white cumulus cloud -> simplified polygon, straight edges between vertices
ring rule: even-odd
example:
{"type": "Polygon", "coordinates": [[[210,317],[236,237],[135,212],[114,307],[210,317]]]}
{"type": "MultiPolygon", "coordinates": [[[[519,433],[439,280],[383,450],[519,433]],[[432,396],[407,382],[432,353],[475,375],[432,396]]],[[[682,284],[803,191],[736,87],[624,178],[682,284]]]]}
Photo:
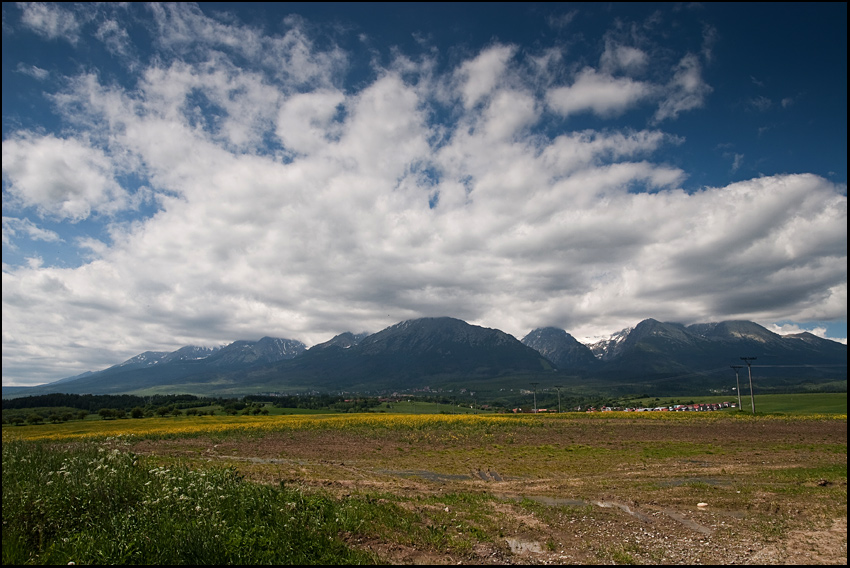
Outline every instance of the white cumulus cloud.
{"type": "Polygon", "coordinates": [[[609,117],[618,115],[653,93],[651,85],[625,77],[616,77],[604,73],[600,73],[591,68],[585,68],[577,76],[572,85],[554,88],[549,91],[547,101],[550,107],[558,113],[565,116],[581,112],[588,111],[603,117],[609,117]]]}
{"type": "Polygon", "coordinates": [[[2,141],[2,174],[9,194],[14,202],[23,206],[36,208],[40,213],[60,219],[78,221],[86,218],[94,212],[103,213],[112,213],[127,206],[127,194],[114,179],[114,170],[112,162],[102,151],[74,138],[59,138],[53,135],[39,136],[25,134],[2,141]]]}
{"type": "MultiPolygon", "coordinates": [[[[128,357],[145,350],[275,336],[317,343],[343,331],[376,331],[406,318],[448,315],[522,336],[535,327],[556,324],[578,337],[595,337],[630,326],[647,317],[671,320],[827,321],[846,317],[846,187],[812,174],[770,175],[731,184],[685,190],[688,172],[658,155],[686,141],[660,124],[706,104],[711,87],[704,81],[698,59],[686,54],[659,79],[642,81],[619,74],[653,64],[649,54],[634,48],[610,49],[610,62],[595,69],[584,65],[566,86],[552,70],[568,57],[524,53],[514,46],[493,43],[438,70],[431,60],[396,57],[351,87],[337,81],[350,55],[330,41],[318,48],[298,18],[287,19],[279,35],[207,16],[194,6],[154,5],[156,54],[132,70],[135,81],[123,86],[77,70],[51,99],[69,128],[61,135],[14,132],[3,141],[4,202],[68,224],[129,209],[141,198],[116,181],[126,174],[138,177],[156,198],[157,211],[128,223],[110,223],[107,234],[72,239],[90,255],[81,266],[60,268],[41,261],[3,269],[4,380],[53,379],[114,364],[117,352],[128,357]],[[591,113],[598,128],[546,130],[579,113],[591,113]],[[644,104],[644,124],[626,128],[609,120],[644,104]]],[[[4,220],[4,238],[52,239],[53,235],[17,213],[4,220]]],[[[122,39],[120,28],[108,28],[103,37],[122,39]]]]}
{"type": "Polygon", "coordinates": [[[19,3],[22,13],[21,19],[23,24],[39,34],[49,39],[63,39],[74,45],[79,39],[81,23],[75,14],[55,3],[33,2],[19,3]]]}

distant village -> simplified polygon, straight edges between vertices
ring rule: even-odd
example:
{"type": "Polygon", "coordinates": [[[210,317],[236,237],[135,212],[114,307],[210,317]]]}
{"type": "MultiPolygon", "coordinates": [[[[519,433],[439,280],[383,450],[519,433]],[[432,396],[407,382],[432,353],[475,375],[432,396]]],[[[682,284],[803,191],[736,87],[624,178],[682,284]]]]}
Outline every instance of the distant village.
{"type": "MultiPolygon", "coordinates": [[[[569,410],[579,412],[610,412],[614,411],[631,412],[697,412],[714,411],[737,407],[737,403],[731,402],[721,402],[719,403],[685,404],[678,404],[670,406],[648,407],[616,407],[602,406],[598,408],[592,406],[584,408],[579,406],[569,410]]],[[[558,409],[537,408],[539,409],[527,408],[514,408],[511,412],[518,413],[557,413],[558,409]]]]}

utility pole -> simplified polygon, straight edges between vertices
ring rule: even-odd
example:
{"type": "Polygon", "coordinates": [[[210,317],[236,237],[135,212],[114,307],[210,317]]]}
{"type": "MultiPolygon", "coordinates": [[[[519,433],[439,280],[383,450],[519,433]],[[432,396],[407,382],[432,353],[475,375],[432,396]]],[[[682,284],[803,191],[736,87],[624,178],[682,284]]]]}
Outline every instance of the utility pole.
{"type": "Polygon", "coordinates": [[[560,391],[561,385],[555,385],[554,388],[556,388],[558,395],[558,413],[561,413],[561,408],[560,391]]]}
{"type": "Polygon", "coordinates": [[[738,371],[740,369],[744,366],[741,365],[731,365],[730,367],[735,371],[736,377],[736,387],[738,399],[738,408],[740,411],[742,403],[741,400],[740,387],[738,371]]]}
{"type": "Polygon", "coordinates": [[[536,388],[539,383],[537,382],[534,382],[530,383],[534,390],[534,412],[536,415],[537,411],[536,394],[536,388]]]}
{"type": "Polygon", "coordinates": [[[752,413],[755,414],[755,409],[753,389],[752,383],[751,366],[751,361],[756,360],[756,357],[741,357],[740,359],[744,361],[747,366],[748,370],[750,388],[752,411],[752,413]]]}

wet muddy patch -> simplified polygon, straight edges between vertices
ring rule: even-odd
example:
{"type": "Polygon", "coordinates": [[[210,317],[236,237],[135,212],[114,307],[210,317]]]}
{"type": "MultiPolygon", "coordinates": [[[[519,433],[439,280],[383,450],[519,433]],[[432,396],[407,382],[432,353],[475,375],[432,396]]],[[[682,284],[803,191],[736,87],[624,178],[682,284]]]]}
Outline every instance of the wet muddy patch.
{"type": "Polygon", "coordinates": [[[592,504],[583,500],[572,498],[559,498],[547,496],[533,495],[513,495],[509,494],[493,493],[493,496],[499,499],[506,500],[521,501],[527,499],[544,505],[551,506],[583,507],[592,504]]]}
{"type": "Polygon", "coordinates": [[[521,479],[517,477],[504,476],[493,470],[474,470],[467,474],[452,474],[442,473],[426,470],[399,470],[373,469],[374,473],[384,475],[400,477],[408,479],[415,478],[438,483],[444,483],[462,481],[472,481],[501,482],[521,479]]]}
{"type": "Polygon", "coordinates": [[[539,542],[519,539],[517,538],[508,538],[506,541],[512,553],[515,554],[522,555],[530,553],[541,554],[544,552],[543,546],[539,542]]]}
{"type": "Polygon", "coordinates": [[[415,478],[423,479],[429,481],[443,483],[458,481],[466,481],[474,479],[473,475],[469,474],[446,474],[434,472],[426,470],[410,470],[396,471],[380,469],[374,471],[379,474],[400,477],[408,479],[415,478]]]}

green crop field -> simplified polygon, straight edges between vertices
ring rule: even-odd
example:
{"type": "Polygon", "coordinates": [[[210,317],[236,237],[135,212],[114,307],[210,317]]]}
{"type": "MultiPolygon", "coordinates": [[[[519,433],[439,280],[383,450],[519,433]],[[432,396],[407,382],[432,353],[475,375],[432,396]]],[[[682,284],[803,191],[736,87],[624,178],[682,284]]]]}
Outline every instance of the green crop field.
{"type": "MultiPolygon", "coordinates": [[[[757,394],[754,398],[756,412],[760,414],[780,413],[794,415],[821,414],[847,414],[847,392],[843,393],[811,393],[789,394],[757,394]]],[[[647,406],[666,406],[687,403],[718,403],[726,401],[737,403],[737,397],[732,395],[716,396],[642,398],[634,399],[628,404],[647,406]]],[[[751,412],[752,403],[749,394],[741,394],[742,411],[751,412]]]]}

